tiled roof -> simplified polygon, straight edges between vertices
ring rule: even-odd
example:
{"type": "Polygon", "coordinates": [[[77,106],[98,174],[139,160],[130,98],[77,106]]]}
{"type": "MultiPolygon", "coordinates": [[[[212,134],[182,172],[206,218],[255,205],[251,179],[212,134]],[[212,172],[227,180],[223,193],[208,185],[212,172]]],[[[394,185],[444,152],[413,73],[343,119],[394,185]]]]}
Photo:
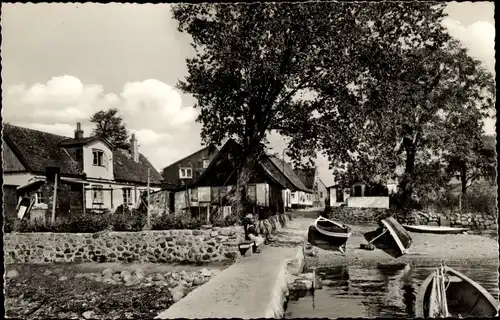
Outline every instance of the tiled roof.
{"type": "MultiPolygon", "coordinates": [[[[59,167],[62,175],[83,175],[82,169],[80,164],[76,159],[75,150],[61,147],[61,142],[72,140],[67,137],[52,134],[36,130],[5,124],[4,125],[4,138],[9,145],[27,168],[33,172],[44,174],[47,167],[59,167]]],[[[139,162],[134,162],[130,154],[126,151],[121,149],[113,150],[113,156],[114,160],[113,164],[115,180],[126,182],[147,183],[148,167],[150,170],[150,184],[161,184],[162,178],[158,171],[154,168],[144,155],[139,154],[139,162]]]]}
{"type": "Polygon", "coordinates": [[[160,174],[152,165],[145,156],[139,153],[139,162],[135,162],[128,151],[121,149],[117,149],[113,151],[114,162],[113,163],[113,169],[115,180],[120,181],[143,183],[147,183],[148,173],[148,167],[150,170],[150,184],[161,184],[162,180],[162,176],[160,174]]]}
{"type": "Polygon", "coordinates": [[[309,168],[307,169],[295,169],[296,173],[307,188],[312,190],[314,187],[316,173],[316,169],[314,168],[309,168]]]}
{"type": "Polygon", "coordinates": [[[297,189],[302,191],[311,192],[311,190],[305,186],[303,182],[289,164],[278,158],[274,156],[269,156],[269,158],[273,163],[285,176],[295,187],[297,189]]]}
{"type": "Polygon", "coordinates": [[[3,135],[5,140],[22,163],[31,171],[37,173],[44,174],[47,167],[59,167],[61,174],[70,175],[83,175],[81,166],[71,155],[67,150],[59,147],[59,143],[68,138],[40,131],[7,124],[3,125],[3,135]]]}

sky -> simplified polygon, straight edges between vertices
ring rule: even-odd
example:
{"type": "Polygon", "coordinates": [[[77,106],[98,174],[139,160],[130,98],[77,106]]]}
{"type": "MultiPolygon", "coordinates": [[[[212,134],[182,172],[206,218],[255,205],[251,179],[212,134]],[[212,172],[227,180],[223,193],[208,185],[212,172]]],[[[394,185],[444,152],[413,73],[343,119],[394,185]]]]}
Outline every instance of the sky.
{"type": "MultiPolygon", "coordinates": [[[[135,133],[138,139],[140,152],[144,154],[158,170],[202,148],[200,134],[201,125],[195,122],[198,110],[193,108],[195,102],[194,98],[181,92],[175,88],[177,81],[183,79],[187,74],[185,59],[194,54],[189,35],[178,32],[177,23],[172,17],[169,4],[74,4],[24,4],[2,4],[2,114],[4,122],[72,137],[78,121],[87,136],[93,128],[88,120],[95,111],[116,107],[131,133],[135,133]]],[[[443,22],[451,35],[457,38],[468,48],[471,55],[482,61],[488,70],[494,72],[495,61],[494,48],[495,31],[493,2],[450,2],[446,10],[449,15],[443,22]]],[[[316,164],[322,180],[327,186],[333,184],[333,177],[328,168],[328,161],[320,156],[316,164]]],[[[270,138],[270,146],[273,152],[283,152],[284,138],[273,134],[270,138]]],[[[490,120],[485,125],[485,132],[495,133],[495,120],[490,120]]]]}

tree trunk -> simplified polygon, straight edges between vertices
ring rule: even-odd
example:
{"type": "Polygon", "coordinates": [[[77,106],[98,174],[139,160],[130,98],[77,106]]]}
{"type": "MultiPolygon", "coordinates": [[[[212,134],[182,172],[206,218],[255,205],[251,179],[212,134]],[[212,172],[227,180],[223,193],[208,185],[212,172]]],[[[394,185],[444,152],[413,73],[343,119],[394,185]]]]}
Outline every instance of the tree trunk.
{"type": "Polygon", "coordinates": [[[400,205],[402,209],[409,209],[412,193],[413,195],[413,187],[411,184],[412,176],[414,171],[415,163],[415,149],[413,143],[406,138],[405,139],[406,160],[405,165],[405,174],[402,180],[400,187],[402,191],[401,197],[401,201],[400,205]]]}
{"type": "Polygon", "coordinates": [[[464,162],[461,166],[460,179],[461,177],[461,190],[462,194],[466,195],[467,183],[467,178],[466,174],[467,172],[467,168],[465,163],[464,162]]]}
{"type": "Polygon", "coordinates": [[[239,218],[243,218],[244,210],[243,203],[246,197],[247,185],[250,179],[251,174],[257,161],[255,156],[251,155],[242,161],[242,165],[238,166],[237,171],[237,184],[232,193],[229,197],[229,202],[231,206],[234,210],[231,214],[239,218]]]}

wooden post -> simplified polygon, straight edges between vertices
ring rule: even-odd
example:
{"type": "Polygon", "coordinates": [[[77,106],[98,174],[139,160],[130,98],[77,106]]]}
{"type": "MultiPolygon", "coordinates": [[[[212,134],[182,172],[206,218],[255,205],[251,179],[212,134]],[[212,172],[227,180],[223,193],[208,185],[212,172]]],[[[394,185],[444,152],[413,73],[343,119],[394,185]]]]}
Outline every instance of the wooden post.
{"type": "Polygon", "coordinates": [[[147,226],[149,231],[151,226],[150,223],[151,223],[150,218],[150,181],[150,170],[148,167],[147,189],[147,226]]]}
{"type": "Polygon", "coordinates": [[[52,212],[51,220],[53,224],[55,221],[55,213],[57,197],[57,193],[58,177],[57,172],[55,175],[54,190],[53,195],[52,212]]]}
{"type": "Polygon", "coordinates": [[[461,214],[462,210],[462,193],[460,193],[459,196],[459,211],[461,214]]]}
{"type": "Polygon", "coordinates": [[[82,201],[83,211],[83,215],[87,214],[86,213],[86,197],[85,184],[82,184],[82,201]]]}

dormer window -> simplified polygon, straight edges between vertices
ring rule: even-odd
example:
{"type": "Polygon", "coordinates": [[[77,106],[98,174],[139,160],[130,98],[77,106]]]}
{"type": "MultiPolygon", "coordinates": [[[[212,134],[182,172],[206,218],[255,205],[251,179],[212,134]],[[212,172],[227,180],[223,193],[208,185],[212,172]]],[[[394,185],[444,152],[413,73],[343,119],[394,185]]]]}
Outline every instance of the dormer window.
{"type": "Polygon", "coordinates": [[[179,175],[180,179],[191,179],[192,177],[192,168],[180,168],[179,175]]]}
{"type": "Polygon", "coordinates": [[[95,166],[99,166],[106,167],[106,160],[107,160],[104,155],[104,151],[98,149],[94,149],[92,150],[93,158],[93,165],[95,166]]]}

